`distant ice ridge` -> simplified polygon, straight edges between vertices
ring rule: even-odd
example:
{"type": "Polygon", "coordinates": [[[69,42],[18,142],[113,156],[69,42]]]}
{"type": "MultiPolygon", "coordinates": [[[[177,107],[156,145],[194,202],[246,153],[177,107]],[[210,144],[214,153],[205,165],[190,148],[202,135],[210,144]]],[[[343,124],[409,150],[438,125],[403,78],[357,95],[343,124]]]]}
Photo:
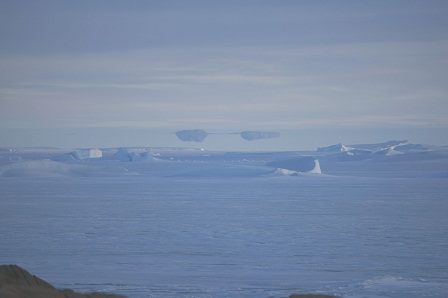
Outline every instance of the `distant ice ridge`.
{"type": "Polygon", "coordinates": [[[58,156],[52,158],[52,160],[59,161],[82,160],[94,158],[102,158],[103,156],[102,151],[99,149],[94,148],[96,149],[80,149],[58,156]]]}
{"type": "Polygon", "coordinates": [[[318,174],[322,174],[319,161],[315,158],[311,156],[298,156],[290,158],[277,160],[269,162],[265,165],[272,167],[276,167],[278,172],[285,175],[294,176],[300,173],[318,174]]]}
{"type": "Polygon", "coordinates": [[[380,151],[379,151],[375,153],[379,155],[390,156],[404,154],[405,154],[404,152],[395,150],[396,149],[390,148],[388,149],[387,149],[380,151]]]}
{"type": "Polygon", "coordinates": [[[132,152],[127,149],[123,148],[119,148],[116,153],[115,156],[116,157],[122,161],[128,161],[132,162],[141,161],[152,161],[159,160],[150,152],[144,152],[142,153],[132,152]]]}
{"type": "Polygon", "coordinates": [[[325,147],[318,147],[316,152],[345,152],[351,155],[372,154],[372,153],[389,156],[403,153],[429,151],[430,149],[420,144],[413,144],[405,140],[403,141],[391,141],[383,143],[369,144],[358,144],[346,146],[341,143],[325,147]]]}
{"type": "Polygon", "coordinates": [[[63,176],[82,175],[83,166],[77,165],[70,165],[62,163],[49,160],[33,160],[29,161],[14,162],[0,166],[0,176],[8,177],[27,176],[63,176]]]}
{"type": "Polygon", "coordinates": [[[102,156],[102,152],[100,149],[96,149],[85,149],[77,150],[71,153],[71,156],[72,154],[74,158],[79,160],[91,158],[101,158],[102,156]]]}
{"type": "Polygon", "coordinates": [[[0,166],[0,177],[78,177],[103,176],[119,174],[126,174],[127,170],[122,167],[98,166],[83,164],[64,163],[42,158],[41,160],[33,160],[13,162],[0,166]]]}
{"type": "Polygon", "coordinates": [[[179,177],[225,178],[249,178],[260,177],[283,176],[299,176],[302,174],[321,174],[319,164],[316,159],[316,166],[312,170],[308,171],[301,171],[291,170],[284,168],[274,168],[263,166],[220,166],[201,168],[175,174],[170,176],[179,177]]]}
{"type": "Polygon", "coordinates": [[[325,174],[320,176],[349,175],[404,177],[447,178],[448,173],[445,166],[448,159],[448,147],[429,145],[412,144],[406,141],[392,141],[378,144],[343,145],[342,143],[317,149],[319,152],[302,151],[258,152],[233,152],[207,151],[185,147],[130,147],[91,149],[21,148],[0,150],[0,176],[5,177],[32,176],[90,176],[133,175],[157,177],[235,177],[296,176],[322,174],[321,165],[325,174]],[[400,169],[390,169],[384,163],[399,162],[400,169]],[[419,171],[408,172],[412,162],[419,166],[419,171]]]}
{"type": "Polygon", "coordinates": [[[326,147],[320,147],[316,150],[319,152],[345,152],[354,150],[356,148],[348,147],[340,143],[326,147]]]}

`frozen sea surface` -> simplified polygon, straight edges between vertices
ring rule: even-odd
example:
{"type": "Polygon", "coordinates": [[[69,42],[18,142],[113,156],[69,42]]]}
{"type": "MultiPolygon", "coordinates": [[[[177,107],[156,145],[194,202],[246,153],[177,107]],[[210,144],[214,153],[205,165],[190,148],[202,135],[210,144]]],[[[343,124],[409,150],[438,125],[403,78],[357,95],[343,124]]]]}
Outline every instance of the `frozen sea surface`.
{"type": "MultiPolygon", "coordinates": [[[[392,167],[385,163],[375,165],[367,175],[326,175],[238,177],[194,177],[170,175],[174,168],[183,173],[203,167],[209,172],[217,164],[201,166],[186,162],[170,163],[163,161],[156,164],[135,165],[134,171],[149,167],[162,174],[127,175],[88,177],[0,177],[0,264],[17,264],[60,288],[70,288],[80,291],[96,291],[122,293],[132,298],[155,297],[286,297],[292,293],[322,293],[339,295],[343,297],[448,297],[448,182],[446,178],[382,177],[379,167],[392,167]]],[[[322,163],[322,171],[336,169],[336,163],[322,163]]],[[[350,164],[344,163],[340,171],[349,172],[350,164]]],[[[419,162],[417,172],[426,171],[419,162]]]]}

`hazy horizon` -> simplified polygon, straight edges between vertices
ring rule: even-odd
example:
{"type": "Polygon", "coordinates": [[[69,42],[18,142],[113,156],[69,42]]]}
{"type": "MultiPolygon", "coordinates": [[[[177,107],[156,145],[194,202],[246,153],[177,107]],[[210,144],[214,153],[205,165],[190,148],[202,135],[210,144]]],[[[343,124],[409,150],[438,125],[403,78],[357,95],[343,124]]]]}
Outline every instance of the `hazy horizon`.
{"type": "Polygon", "coordinates": [[[202,147],[212,150],[309,150],[335,143],[372,143],[404,138],[414,143],[448,145],[448,97],[448,1],[213,1],[9,1],[0,3],[0,146],[108,147],[121,146],[181,146],[202,147]],[[184,129],[204,129],[211,132],[236,132],[249,130],[281,132],[281,138],[249,142],[235,138],[212,136],[202,143],[183,143],[176,139],[175,132],[184,129]]]}
{"type": "Polygon", "coordinates": [[[343,142],[344,145],[381,143],[394,140],[407,141],[412,143],[442,146],[447,146],[441,141],[437,141],[438,135],[443,135],[443,131],[436,131],[431,135],[418,139],[414,138],[412,133],[408,134],[394,131],[380,133],[375,129],[365,129],[366,136],[360,137],[353,137],[351,131],[341,132],[335,136],[332,131],[312,130],[307,131],[310,135],[305,138],[301,136],[304,132],[293,130],[280,130],[280,137],[271,139],[248,141],[235,134],[212,134],[216,132],[223,133],[232,131],[215,130],[202,142],[182,142],[175,136],[175,129],[155,130],[140,128],[125,128],[117,129],[95,128],[73,129],[69,130],[61,128],[62,129],[42,129],[31,135],[28,130],[11,130],[9,136],[6,134],[2,135],[2,142],[0,146],[5,148],[24,147],[51,147],[64,149],[81,148],[106,148],[129,147],[174,147],[197,148],[213,151],[306,151],[314,151],[319,147],[323,147],[343,142]]]}

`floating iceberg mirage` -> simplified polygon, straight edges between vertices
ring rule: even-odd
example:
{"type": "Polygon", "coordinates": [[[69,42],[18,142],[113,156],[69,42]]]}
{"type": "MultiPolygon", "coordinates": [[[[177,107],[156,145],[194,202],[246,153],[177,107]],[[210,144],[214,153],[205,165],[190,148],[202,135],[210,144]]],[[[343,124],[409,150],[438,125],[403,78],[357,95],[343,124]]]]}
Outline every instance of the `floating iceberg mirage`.
{"type": "Polygon", "coordinates": [[[276,138],[280,136],[279,132],[252,131],[244,131],[240,133],[209,133],[202,129],[196,129],[192,130],[182,130],[175,133],[179,140],[186,142],[203,142],[209,134],[219,135],[226,134],[238,134],[244,139],[248,141],[276,138]]]}
{"type": "Polygon", "coordinates": [[[280,136],[280,133],[278,132],[272,132],[254,131],[245,131],[240,133],[241,137],[246,140],[251,141],[255,140],[264,139],[276,138],[280,136]]]}
{"type": "Polygon", "coordinates": [[[196,129],[194,130],[184,130],[178,131],[177,130],[176,135],[181,141],[186,142],[200,142],[204,141],[208,134],[205,130],[200,129],[196,129]]]}

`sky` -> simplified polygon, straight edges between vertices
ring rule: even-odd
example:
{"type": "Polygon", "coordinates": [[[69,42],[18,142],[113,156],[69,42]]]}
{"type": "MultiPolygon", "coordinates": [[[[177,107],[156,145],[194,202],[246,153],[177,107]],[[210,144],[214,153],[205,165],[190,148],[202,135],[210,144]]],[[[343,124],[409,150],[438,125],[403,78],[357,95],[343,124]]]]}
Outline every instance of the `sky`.
{"type": "Polygon", "coordinates": [[[448,145],[448,10],[448,0],[356,0],[350,1],[256,0],[190,0],[104,0],[50,1],[0,0],[0,146],[44,146],[65,148],[84,147],[149,146],[189,146],[215,150],[290,150],[309,149],[341,142],[347,144],[383,142],[394,139],[406,139],[414,143],[448,145]],[[176,138],[175,131],[186,129],[203,129],[208,132],[279,131],[281,138],[248,142],[234,135],[211,135],[202,143],[183,143],[176,138]]]}

